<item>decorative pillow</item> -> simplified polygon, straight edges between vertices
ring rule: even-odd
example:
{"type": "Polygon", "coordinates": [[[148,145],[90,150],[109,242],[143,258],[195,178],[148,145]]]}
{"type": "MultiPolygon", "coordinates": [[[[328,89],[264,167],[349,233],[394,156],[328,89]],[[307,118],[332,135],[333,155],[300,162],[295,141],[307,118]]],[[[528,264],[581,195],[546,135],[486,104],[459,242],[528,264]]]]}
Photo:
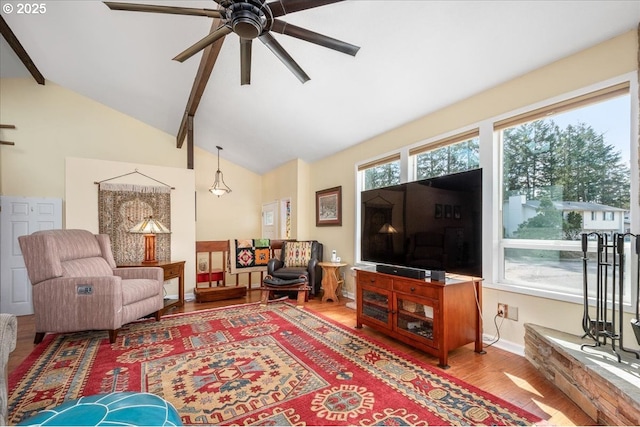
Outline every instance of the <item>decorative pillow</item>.
{"type": "Polygon", "coordinates": [[[311,242],[287,242],[285,245],[286,252],[284,255],[284,267],[307,267],[308,264],[311,258],[311,242]]]}

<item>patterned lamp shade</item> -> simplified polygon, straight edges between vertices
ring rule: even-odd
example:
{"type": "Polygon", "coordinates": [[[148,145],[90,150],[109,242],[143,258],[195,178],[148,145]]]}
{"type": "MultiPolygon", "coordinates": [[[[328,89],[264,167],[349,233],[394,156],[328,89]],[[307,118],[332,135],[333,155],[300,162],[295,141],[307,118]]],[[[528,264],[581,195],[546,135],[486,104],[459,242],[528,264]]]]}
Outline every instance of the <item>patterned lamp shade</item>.
{"type": "Polygon", "coordinates": [[[156,251],[156,234],[170,233],[169,229],[151,216],[142,220],[129,230],[128,232],[144,234],[145,242],[145,257],[142,263],[145,264],[156,264],[157,262],[155,257],[156,251]]]}

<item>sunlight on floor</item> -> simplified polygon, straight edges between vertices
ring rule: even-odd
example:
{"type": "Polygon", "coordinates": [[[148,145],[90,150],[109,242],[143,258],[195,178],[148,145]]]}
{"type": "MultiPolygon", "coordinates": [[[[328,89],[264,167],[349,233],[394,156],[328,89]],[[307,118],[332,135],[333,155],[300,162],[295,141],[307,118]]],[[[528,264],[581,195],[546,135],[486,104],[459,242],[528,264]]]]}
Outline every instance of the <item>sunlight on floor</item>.
{"type": "MultiPolygon", "coordinates": [[[[566,426],[577,425],[563,413],[557,409],[534,398],[531,398],[532,402],[542,411],[549,416],[549,418],[538,423],[535,425],[553,425],[557,426],[559,425],[566,426]]],[[[510,379],[516,386],[534,395],[544,399],[544,396],[533,386],[527,381],[517,376],[504,372],[504,375],[510,379]]]]}
{"type": "Polygon", "coordinates": [[[505,375],[516,385],[522,389],[523,389],[531,393],[541,397],[544,397],[527,381],[518,377],[505,372],[505,375]]]}
{"type": "Polygon", "coordinates": [[[577,425],[563,413],[552,407],[541,402],[541,401],[535,399],[531,399],[541,410],[550,415],[547,421],[548,425],[565,426],[570,426],[577,425]]]}

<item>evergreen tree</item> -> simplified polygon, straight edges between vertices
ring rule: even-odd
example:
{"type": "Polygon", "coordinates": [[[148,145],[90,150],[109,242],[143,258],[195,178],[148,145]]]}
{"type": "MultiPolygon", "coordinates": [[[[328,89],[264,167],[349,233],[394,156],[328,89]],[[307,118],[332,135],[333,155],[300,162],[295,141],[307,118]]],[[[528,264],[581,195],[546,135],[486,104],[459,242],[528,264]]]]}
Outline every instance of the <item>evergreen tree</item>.
{"type": "MultiPolygon", "coordinates": [[[[504,152],[504,188],[505,200],[509,195],[523,194],[530,200],[542,200],[545,196],[550,201],[575,201],[595,203],[627,209],[630,203],[630,170],[623,162],[621,155],[614,146],[605,142],[604,135],[598,133],[590,126],[580,123],[562,129],[552,120],[538,120],[503,131],[504,152]]],[[[545,205],[541,206],[537,216],[520,225],[516,235],[521,238],[535,235],[536,231],[526,229],[539,227],[545,230],[538,230],[541,236],[550,236],[554,234],[549,227],[551,211],[546,200],[545,205]]],[[[562,227],[562,221],[553,226],[564,230],[566,239],[577,239],[576,231],[582,227],[582,216],[575,213],[569,213],[562,227]]]]}
{"type": "Polygon", "coordinates": [[[528,239],[555,240],[562,238],[562,212],[555,208],[550,198],[545,197],[541,200],[537,211],[537,215],[520,224],[515,234],[517,238],[528,239]]]}
{"type": "Polygon", "coordinates": [[[365,170],[365,190],[367,190],[384,187],[401,183],[400,182],[400,166],[398,161],[382,164],[365,170]]]}

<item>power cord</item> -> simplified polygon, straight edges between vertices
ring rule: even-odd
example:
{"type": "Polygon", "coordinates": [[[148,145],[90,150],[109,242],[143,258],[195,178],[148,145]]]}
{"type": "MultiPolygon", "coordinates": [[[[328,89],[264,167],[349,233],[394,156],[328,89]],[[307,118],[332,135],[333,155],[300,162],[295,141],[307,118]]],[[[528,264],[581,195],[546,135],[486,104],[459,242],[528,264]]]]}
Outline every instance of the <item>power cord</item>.
{"type": "MultiPolygon", "coordinates": [[[[496,314],[494,317],[494,324],[496,327],[496,334],[487,345],[483,340],[483,348],[487,348],[491,346],[500,340],[500,329],[504,321],[505,317],[496,314]],[[497,318],[499,317],[502,319],[499,326],[497,323],[497,318]]],[[[484,319],[480,305],[479,299],[476,286],[473,285],[476,303],[481,322],[484,323],[484,319]]]]}
{"type": "Polygon", "coordinates": [[[487,344],[484,345],[484,348],[487,348],[491,346],[500,340],[500,329],[503,323],[505,318],[496,314],[494,317],[494,324],[496,328],[496,334],[492,340],[492,341],[487,344]],[[499,317],[502,319],[499,326],[497,323],[497,318],[499,318],[499,317]]]}

